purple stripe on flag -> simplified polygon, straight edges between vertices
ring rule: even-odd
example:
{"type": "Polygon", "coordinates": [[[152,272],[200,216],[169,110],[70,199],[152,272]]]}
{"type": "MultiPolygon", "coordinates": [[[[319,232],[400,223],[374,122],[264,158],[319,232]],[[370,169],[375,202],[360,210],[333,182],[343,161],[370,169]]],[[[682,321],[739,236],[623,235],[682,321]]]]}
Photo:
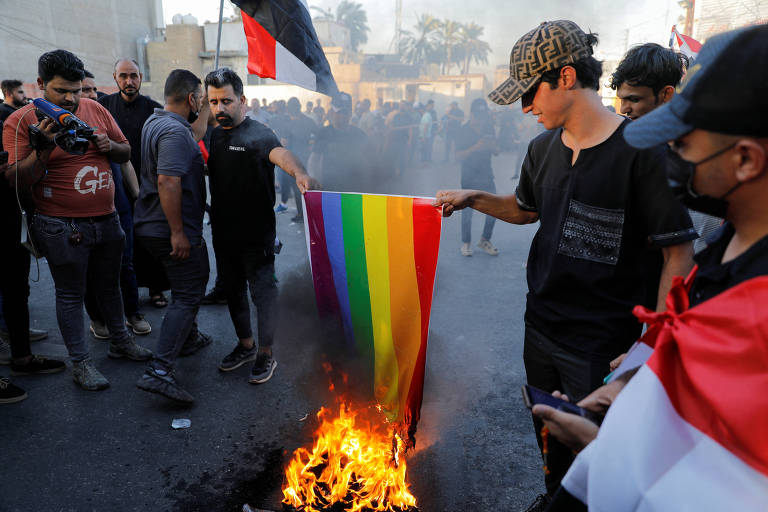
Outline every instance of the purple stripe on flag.
{"type": "Polygon", "coordinates": [[[352,322],[347,281],[341,206],[341,193],[324,192],[322,202],[323,220],[324,224],[327,250],[332,269],[338,302],[340,307],[343,326],[347,343],[354,346],[354,332],[352,322]]]}
{"type": "Polygon", "coordinates": [[[314,285],[319,313],[324,314],[338,314],[340,310],[335,288],[331,266],[326,245],[322,203],[322,192],[306,192],[305,197],[306,211],[309,233],[309,247],[314,285]]]}

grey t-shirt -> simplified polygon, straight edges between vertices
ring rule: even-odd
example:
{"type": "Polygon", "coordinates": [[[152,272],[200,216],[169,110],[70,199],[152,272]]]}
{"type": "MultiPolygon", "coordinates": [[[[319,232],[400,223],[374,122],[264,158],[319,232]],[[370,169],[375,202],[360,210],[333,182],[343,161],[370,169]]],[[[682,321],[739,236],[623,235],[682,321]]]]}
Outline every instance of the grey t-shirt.
{"type": "Polygon", "coordinates": [[[177,114],[156,108],[154,112],[145,122],[142,132],[142,156],[140,193],[135,206],[134,223],[137,236],[165,238],[170,238],[170,228],[160,202],[158,191],[158,175],[175,176],[181,177],[182,195],[182,216],[184,231],[191,243],[199,243],[202,237],[202,227],[206,197],[203,158],[199,147],[192,136],[190,125],[187,121],[177,114]]]}

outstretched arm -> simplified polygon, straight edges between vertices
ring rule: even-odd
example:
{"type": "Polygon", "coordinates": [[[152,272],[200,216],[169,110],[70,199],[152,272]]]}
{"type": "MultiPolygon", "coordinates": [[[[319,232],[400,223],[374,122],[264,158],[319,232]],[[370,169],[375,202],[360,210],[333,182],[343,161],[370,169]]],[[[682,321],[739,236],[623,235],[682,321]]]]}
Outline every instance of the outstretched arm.
{"type": "Polygon", "coordinates": [[[443,206],[443,216],[450,216],[454,210],[459,210],[470,207],[478,211],[507,222],[515,224],[528,224],[538,221],[538,213],[521,209],[518,204],[515,195],[502,196],[478,190],[465,190],[442,190],[437,192],[433,206],[443,206]]]}

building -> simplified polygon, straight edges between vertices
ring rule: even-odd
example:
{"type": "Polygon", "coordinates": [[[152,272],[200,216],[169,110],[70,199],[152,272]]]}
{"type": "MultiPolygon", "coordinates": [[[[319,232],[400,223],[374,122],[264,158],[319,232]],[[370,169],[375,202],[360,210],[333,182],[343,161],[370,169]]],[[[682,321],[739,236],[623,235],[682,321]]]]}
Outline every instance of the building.
{"type": "Polygon", "coordinates": [[[0,18],[0,45],[6,58],[0,60],[0,78],[7,79],[13,78],[23,80],[29,96],[36,97],[40,95],[36,84],[38,59],[41,54],[59,48],[68,50],[79,56],[87,67],[96,77],[96,84],[102,91],[113,92],[117,91],[112,76],[115,60],[125,57],[135,59],[144,67],[144,47],[148,41],[163,36],[164,26],[161,0],[134,0],[127,2],[116,0],[71,0],[64,2],[53,0],[3,0],[3,14],[0,18]]]}
{"type": "Polygon", "coordinates": [[[745,0],[741,1],[723,0],[696,0],[693,9],[693,32],[692,37],[702,43],[715,34],[745,26],[759,24],[768,22],[768,0],[745,0]]]}

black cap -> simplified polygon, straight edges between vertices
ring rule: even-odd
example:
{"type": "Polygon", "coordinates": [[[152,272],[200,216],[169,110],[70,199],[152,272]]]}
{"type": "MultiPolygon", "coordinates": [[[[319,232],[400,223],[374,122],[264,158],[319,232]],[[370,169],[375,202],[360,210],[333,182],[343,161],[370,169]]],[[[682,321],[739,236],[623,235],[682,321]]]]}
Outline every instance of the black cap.
{"type": "Polygon", "coordinates": [[[336,96],[333,97],[331,104],[332,109],[336,112],[342,111],[343,110],[347,111],[351,111],[352,107],[352,100],[351,96],[347,93],[343,92],[339,92],[336,96]]]}
{"type": "Polygon", "coordinates": [[[624,137],[629,144],[638,148],[645,148],[676,139],[696,129],[725,134],[761,137],[768,136],[768,55],[768,25],[759,25],[719,34],[708,40],[689,69],[671,101],[631,123],[624,131],[624,137]]]}

